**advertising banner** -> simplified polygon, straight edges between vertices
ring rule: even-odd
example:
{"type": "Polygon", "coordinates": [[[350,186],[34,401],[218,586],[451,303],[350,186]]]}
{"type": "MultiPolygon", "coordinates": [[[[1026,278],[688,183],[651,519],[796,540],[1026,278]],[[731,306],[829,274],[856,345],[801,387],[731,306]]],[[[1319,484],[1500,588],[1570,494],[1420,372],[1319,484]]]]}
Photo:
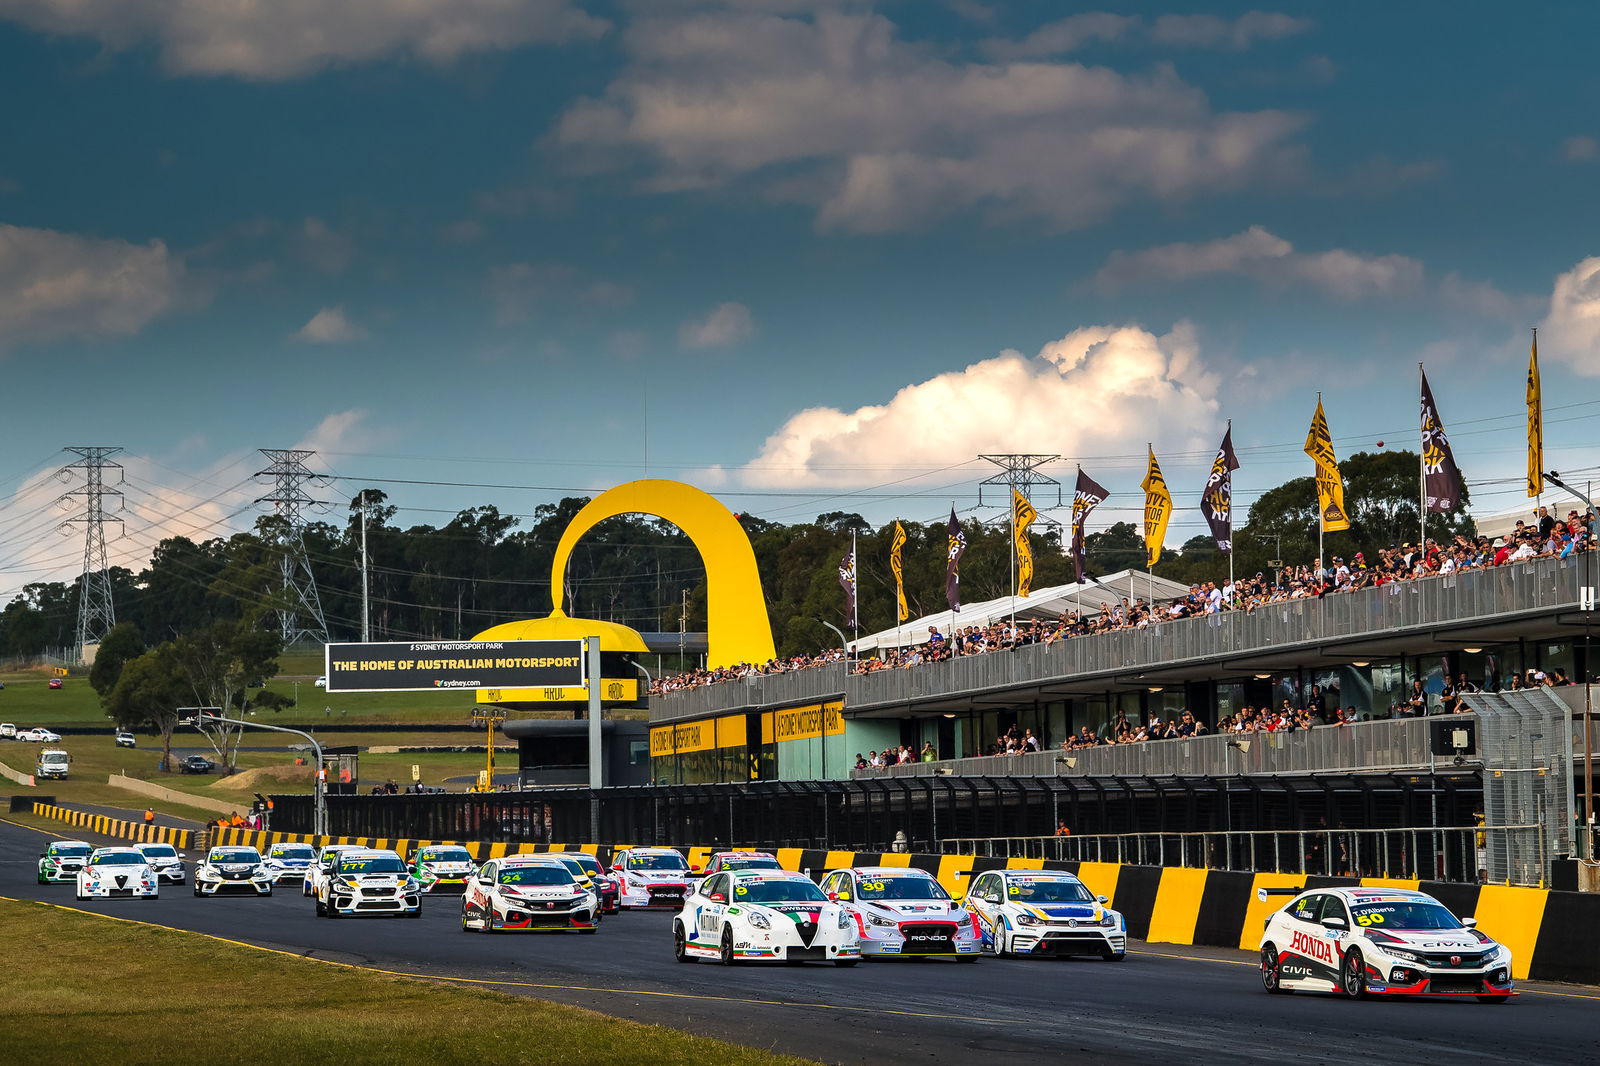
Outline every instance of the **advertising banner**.
{"type": "Polygon", "coordinates": [[[585,682],[581,640],[556,640],[548,641],[486,641],[326,644],[325,673],[328,693],[395,691],[476,690],[481,688],[552,689],[582,689],[585,682]]]}

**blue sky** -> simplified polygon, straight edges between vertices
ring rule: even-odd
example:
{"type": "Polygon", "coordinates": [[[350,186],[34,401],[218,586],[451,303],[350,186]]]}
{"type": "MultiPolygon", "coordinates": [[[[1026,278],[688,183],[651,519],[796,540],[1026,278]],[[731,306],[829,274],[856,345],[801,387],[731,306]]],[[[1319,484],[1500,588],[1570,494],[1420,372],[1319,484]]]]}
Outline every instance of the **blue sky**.
{"type": "MultiPolygon", "coordinates": [[[[131,565],[165,534],[217,535],[250,525],[258,447],[315,447],[341,501],[368,478],[526,486],[516,490],[384,483],[404,522],[444,521],[457,509],[489,501],[510,512],[644,475],[680,477],[719,492],[735,508],[790,522],[836,508],[923,520],[976,505],[981,452],[1060,452],[1113,490],[1098,519],[1136,516],[1144,443],[1153,442],[1177,494],[1196,497],[1224,422],[1233,419],[1241,499],[1311,469],[1299,449],[1319,389],[1340,451],[1415,444],[1417,361],[1428,373],[1481,513],[1521,506],[1523,383],[1529,326],[1541,325],[1549,466],[1594,468],[1585,433],[1600,398],[1600,267],[1594,190],[1600,182],[1600,79],[1591,54],[1600,18],[1590,4],[1541,4],[1534,19],[1448,3],[1294,5],[778,0],[364,0],[329,13],[313,0],[242,6],[217,0],[0,1],[0,361],[10,402],[0,428],[0,599],[31,580],[75,575],[74,542],[56,535],[59,447],[106,443],[126,447],[129,537],[112,549],[131,565]]],[[[1199,532],[1199,514],[1180,510],[1174,540],[1199,532]]]]}

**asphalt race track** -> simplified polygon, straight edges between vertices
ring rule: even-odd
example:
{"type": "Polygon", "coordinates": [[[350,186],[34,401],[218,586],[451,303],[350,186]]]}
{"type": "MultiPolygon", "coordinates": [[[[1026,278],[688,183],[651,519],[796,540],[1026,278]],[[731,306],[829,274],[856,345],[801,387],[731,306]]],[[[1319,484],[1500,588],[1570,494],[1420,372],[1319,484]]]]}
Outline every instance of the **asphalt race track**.
{"type": "Polygon", "coordinates": [[[0,822],[0,897],[34,899],[223,937],[312,957],[414,975],[455,979],[834,1063],[909,1064],[1078,1060],[1097,1063],[1427,1064],[1591,1062],[1600,1051],[1600,990],[1576,986],[1524,985],[1524,994],[1501,1006],[1464,1002],[1349,1001],[1313,995],[1269,997],[1261,989],[1252,957],[1240,952],[1133,944],[1126,961],[985,959],[966,966],[947,960],[867,962],[850,969],[823,964],[725,967],[710,963],[676,964],[671,955],[668,913],[628,912],[605,919],[598,934],[463,934],[457,897],[430,897],[421,920],[317,918],[296,884],[281,886],[271,898],[194,899],[188,886],[164,886],[160,900],[76,902],[70,884],[38,886],[35,866],[43,841],[71,835],[67,827],[50,834],[0,822]]]}

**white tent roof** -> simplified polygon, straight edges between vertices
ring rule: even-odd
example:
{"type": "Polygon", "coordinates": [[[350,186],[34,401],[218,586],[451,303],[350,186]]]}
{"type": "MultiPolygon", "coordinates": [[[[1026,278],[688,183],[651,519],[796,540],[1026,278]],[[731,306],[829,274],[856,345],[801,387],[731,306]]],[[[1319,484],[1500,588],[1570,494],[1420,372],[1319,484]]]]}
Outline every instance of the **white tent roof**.
{"type": "Polygon", "coordinates": [[[858,653],[925,643],[929,626],[935,626],[947,637],[952,629],[970,626],[985,626],[1013,615],[1021,620],[1058,618],[1067,611],[1088,612],[1098,611],[1102,603],[1117,603],[1123,600],[1169,601],[1188,594],[1188,586],[1141,571],[1124,570],[1084,584],[1068,584],[1034,590],[1027,598],[1004,597],[963,606],[959,612],[944,611],[909,621],[898,627],[863,636],[851,643],[858,653]]]}

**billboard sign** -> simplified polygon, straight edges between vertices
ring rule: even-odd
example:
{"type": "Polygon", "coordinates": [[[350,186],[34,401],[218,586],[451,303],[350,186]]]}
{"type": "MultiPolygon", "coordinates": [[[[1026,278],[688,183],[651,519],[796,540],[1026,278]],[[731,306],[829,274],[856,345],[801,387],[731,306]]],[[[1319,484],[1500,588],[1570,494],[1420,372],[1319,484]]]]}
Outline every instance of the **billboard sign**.
{"type": "Polygon", "coordinates": [[[582,640],[549,640],[541,641],[489,641],[326,644],[326,688],[329,693],[367,692],[476,690],[486,688],[582,688],[585,684],[582,640]]]}

